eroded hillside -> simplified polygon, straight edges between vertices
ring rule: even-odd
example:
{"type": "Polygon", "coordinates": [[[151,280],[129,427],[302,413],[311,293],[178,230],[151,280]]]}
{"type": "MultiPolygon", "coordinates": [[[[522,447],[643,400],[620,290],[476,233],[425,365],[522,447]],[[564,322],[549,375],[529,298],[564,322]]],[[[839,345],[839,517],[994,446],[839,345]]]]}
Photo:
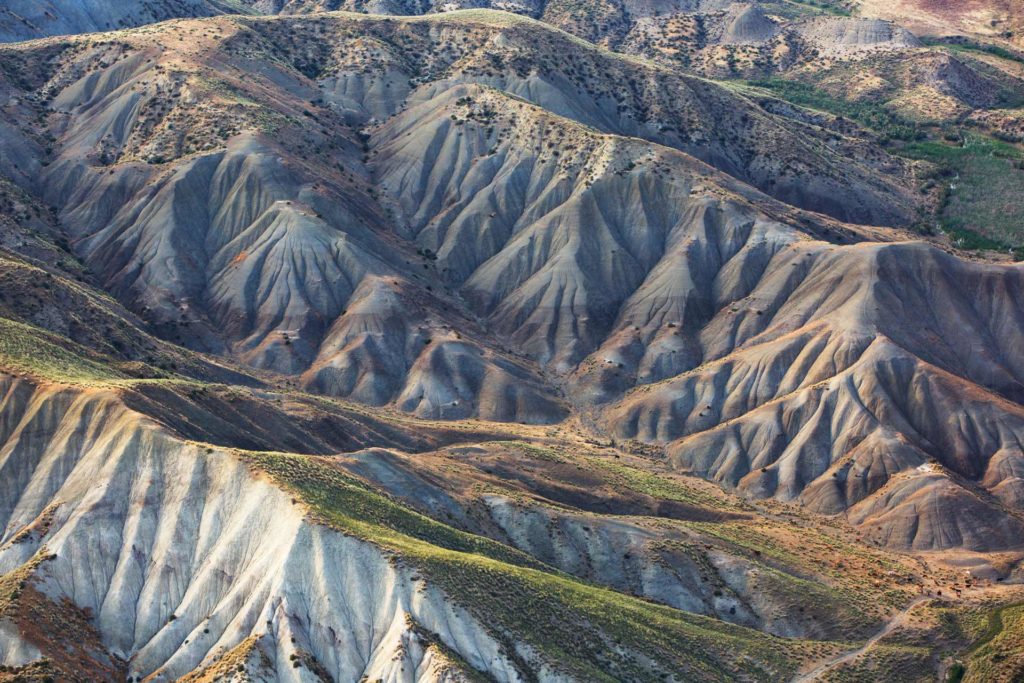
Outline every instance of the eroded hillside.
{"type": "Polygon", "coordinates": [[[1016,239],[1014,203],[991,203],[1024,166],[1012,135],[1021,74],[1011,54],[920,38],[896,24],[848,15],[853,6],[696,3],[667,12],[609,3],[593,14],[551,3],[502,12],[419,6],[344,6],[412,17],[330,12],[334,5],[259,3],[257,10],[282,16],[221,16],[235,7],[161,8],[180,19],[141,28],[0,45],[0,664],[0,679],[444,681],[926,679],[960,665],[976,680],[1014,680],[1017,592],[1023,527],[1024,266],[994,252],[1016,239]],[[989,252],[959,250],[971,237],[989,252]]]}

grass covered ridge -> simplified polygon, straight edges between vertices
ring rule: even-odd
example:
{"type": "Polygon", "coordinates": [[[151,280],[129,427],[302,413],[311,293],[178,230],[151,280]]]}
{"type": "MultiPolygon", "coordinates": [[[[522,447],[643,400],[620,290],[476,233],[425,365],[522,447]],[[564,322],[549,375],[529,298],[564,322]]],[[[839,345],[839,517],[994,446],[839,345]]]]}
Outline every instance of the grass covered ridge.
{"type": "Polygon", "coordinates": [[[271,476],[275,481],[300,497],[308,505],[317,521],[337,529],[396,550],[421,550],[420,542],[446,550],[475,554],[513,564],[535,567],[544,566],[528,555],[498,542],[458,530],[415,512],[342,472],[323,459],[309,456],[287,454],[247,453],[242,455],[243,460],[271,476]]]}
{"type": "Polygon", "coordinates": [[[987,614],[987,629],[972,646],[965,665],[966,673],[963,680],[967,682],[1007,682],[1024,680],[1024,603],[997,607],[987,614]]]}
{"type": "Polygon", "coordinates": [[[606,458],[590,457],[586,459],[589,467],[604,472],[610,484],[659,499],[675,501],[709,509],[730,512],[738,512],[749,509],[732,498],[713,494],[697,485],[688,485],[679,478],[673,478],[646,471],[606,458]]]}
{"type": "Polygon", "coordinates": [[[79,383],[102,382],[123,378],[121,374],[96,361],[87,358],[87,351],[56,335],[27,324],[0,317],[0,368],[19,373],[26,373],[41,379],[79,383]]]}
{"type": "Polygon", "coordinates": [[[907,568],[868,548],[842,541],[825,533],[801,526],[785,527],[754,522],[685,522],[687,527],[723,542],[733,551],[780,571],[764,578],[768,580],[785,582],[791,590],[806,592],[807,584],[795,578],[810,572],[825,580],[817,579],[813,592],[835,607],[835,619],[842,622],[849,633],[866,633],[874,630],[890,611],[901,607],[916,594],[916,587],[906,580],[907,568]]]}

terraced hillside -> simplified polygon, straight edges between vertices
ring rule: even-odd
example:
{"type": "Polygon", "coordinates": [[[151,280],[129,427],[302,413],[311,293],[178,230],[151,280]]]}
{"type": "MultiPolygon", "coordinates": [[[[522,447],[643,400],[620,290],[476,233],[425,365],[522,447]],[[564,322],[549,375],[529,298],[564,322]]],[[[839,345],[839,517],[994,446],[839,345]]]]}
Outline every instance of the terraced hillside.
{"type": "Polygon", "coordinates": [[[956,670],[975,680],[1013,680],[1024,509],[1024,268],[1014,261],[1016,202],[991,203],[1019,172],[1012,124],[1021,78],[1011,53],[919,38],[898,25],[849,15],[858,7],[718,3],[661,9],[607,5],[600,16],[550,4],[507,12],[420,7],[261,3],[247,16],[215,4],[174,8],[106,20],[143,27],[0,45],[0,616],[0,680],[330,680],[339,681],[850,680],[930,677],[956,670]]]}

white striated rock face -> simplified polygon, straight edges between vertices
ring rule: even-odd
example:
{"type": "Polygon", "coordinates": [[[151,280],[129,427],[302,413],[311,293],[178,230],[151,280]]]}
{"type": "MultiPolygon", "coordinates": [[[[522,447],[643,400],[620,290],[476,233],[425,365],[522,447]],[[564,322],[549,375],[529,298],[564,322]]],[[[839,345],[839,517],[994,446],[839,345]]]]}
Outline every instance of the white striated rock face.
{"type": "MultiPolygon", "coordinates": [[[[832,629],[839,613],[863,624],[849,607],[823,591],[814,597],[814,609],[806,609],[806,602],[793,602],[794,578],[741,554],[716,549],[708,537],[667,520],[702,518],[699,509],[661,507],[650,517],[624,503],[612,514],[598,514],[498,493],[484,493],[467,501],[459,492],[474,488],[465,482],[440,482],[423,461],[432,457],[424,454],[408,455],[377,447],[337,457],[338,463],[345,469],[434,518],[451,520],[459,527],[478,535],[485,535],[519,549],[542,562],[581,579],[628,594],[637,595],[694,614],[700,614],[785,637],[808,638],[853,637],[849,620],[840,632],[832,629]]],[[[744,519],[743,515],[720,512],[711,514],[709,519],[744,519]]],[[[485,446],[469,446],[448,451],[486,453],[485,446]]]]}
{"type": "MultiPolygon", "coordinates": [[[[294,666],[292,656],[311,657],[336,681],[377,680],[400,682],[456,680],[440,652],[418,636],[414,624],[434,634],[465,661],[499,681],[517,681],[520,677],[485,629],[438,590],[423,583],[413,569],[390,560],[379,547],[305,521],[303,512],[285,493],[259,478],[231,454],[179,442],[118,402],[109,390],[38,389],[22,381],[4,380],[0,412],[0,523],[3,529],[0,573],[10,572],[41,546],[54,556],[39,566],[40,589],[56,601],[66,597],[92,614],[105,646],[115,655],[129,660],[129,675],[169,681],[210,664],[251,636],[274,681],[318,680],[310,665],[294,666]],[[48,532],[14,544],[9,541],[55,503],[48,532]]],[[[0,632],[0,661],[23,664],[39,655],[6,626],[0,632]]]]}
{"type": "Polygon", "coordinates": [[[24,639],[14,624],[6,620],[0,620],[0,665],[16,667],[23,666],[40,658],[41,654],[38,648],[24,639]]]}
{"type": "MultiPolygon", "coordinates": [[[[702,583],[700,567],[684,554],[652,551],[648,544],[664,539],[667,534],[647,529],[627,518],[597,519],[583,515],[575,515],[539,506],[522,506],[504,496],[491,495],[484,498],[491,518],[509,538],[513,545],[546,562],[563,570],[620,590],[631,591],[688,612],[711,615],[736,623],[757,628],[765,626],[766,615],[752,611],[744,600],[747,596],[727,595],[712,597],[713,586],[702,583]]],[[[762,607],[779,609],[768,598],[762,607]]]]}

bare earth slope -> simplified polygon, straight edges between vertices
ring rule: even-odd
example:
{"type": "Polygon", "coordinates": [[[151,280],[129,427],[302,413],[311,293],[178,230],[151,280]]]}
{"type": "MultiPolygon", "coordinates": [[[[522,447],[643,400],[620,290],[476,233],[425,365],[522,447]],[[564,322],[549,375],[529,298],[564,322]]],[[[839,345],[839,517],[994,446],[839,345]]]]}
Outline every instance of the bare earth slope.
{"type": "MultiPolygon", "coordinates": [[[[560,417],[557,401],[488,335],[532,336],[527,355],[548,364],[556,341],[565,350],[556,367],[563,370],[599,345],[620,306],[662,259],[668,235],[700,224],[701,205],[710,201],[746,215],[787,214],[792,210],[694,160],[689,151],[782,197],[864,220],[903,222],[914,208],[905,165],[857,137],[840,136],[771,114],[719,86],[670,74],[581,46],[579,63],[557,68],[544,55],[575,46],[571,39],[527,20],[485,14],[444,21],[384,22],[347,17],[219,22],[171,25],[124,35],[129,42],[78,40],[7,51],[15,101],[10,114],[10,174],[57,209],[78,251],[108,289],[173,340],[216,353],[229,351],[254,366],[303,375],[308,385],[378,403],[395,401],[420,415],[474,415],[545,422],[560,417]],[[573,236],[616,193],[627,211],[606,215],[608,241],[587,254],[576,250],[573,236]],[[335,36],[335,47],[315,55],[285,51],[285,62],[269,60],[289,43],[305,45],[321,34],[335,36]],[[532,140],[527,130],[581,143],[574,160],[532,140]],[[390,329],[388,308],[403,300],[422,302],[418,319],[399,315],[401,331],[390,329]],[[465,206],[449,192],[455,184],[467,199],[484,186],[501,206],[465,206]],[[543,247],[525,271],[519,265],[523,240],[544,232],[543,247]],[[614,105],[614,74],[648,83],[614,105]],[[525,73],[514,59],[551,63],[549,73],[525,73]],[[860,154],[859,184],[841,161],[841,154],[860,154]],[[399,48],[416,44],[424,62],[403,64],[399,48]],[[382,52],[364,46],[368,29],[393,46],[382,52]],[[476,246],[463,239],[458,254],[449,252],[465,229],[480,230],[476,246]],[[598,294],[592,284],[612,271],[621,282],[598,294]],[[416,157],[432,145],[438,175],[416,157]],[[41,114],[44,127],[28,131],[17,122],[41,114]],[[464,45],[461,55],[431,51],[446,43],[464,45]],[[618,255],[601,266],[597,256],[608,248],[618,255]],[[476,326],[478,316],[490,316],[501,325],[476,326]],[[511,95],[535,100],[537,107],[509,101],[511,95]],[[678,203],[668,215],[658,206],[669,198],[678,203]],[[556,262],[570,269],[552,281],[556,262]],[[555,339],[560,324],[573,339],[555,339]],[[666,126],[685,117],[689,126],[666,126]],[[385,124],[371,123],[400,111],[385,124]],[[479,401],[484,384],[493,392],[479,401]]],[[[832,226],[837,235],[855,240],[852,229],[832,226]]],[[[809,215],[795,220],[824,226],[822,219],[809,215]]]]}
{"type": "Polygon", "coordinates": [[[951,2],[947,0],[912,0],[886,4],[871,0],[860,0],[860,11],[866,15],[896,19],[922,33],[940,33],[961,32],[999,38],[1020,44],[1021,40],[1020,30],[1024,14],[1024,9],[1018,0],[970,0],[966,2],[951,2]]]}

